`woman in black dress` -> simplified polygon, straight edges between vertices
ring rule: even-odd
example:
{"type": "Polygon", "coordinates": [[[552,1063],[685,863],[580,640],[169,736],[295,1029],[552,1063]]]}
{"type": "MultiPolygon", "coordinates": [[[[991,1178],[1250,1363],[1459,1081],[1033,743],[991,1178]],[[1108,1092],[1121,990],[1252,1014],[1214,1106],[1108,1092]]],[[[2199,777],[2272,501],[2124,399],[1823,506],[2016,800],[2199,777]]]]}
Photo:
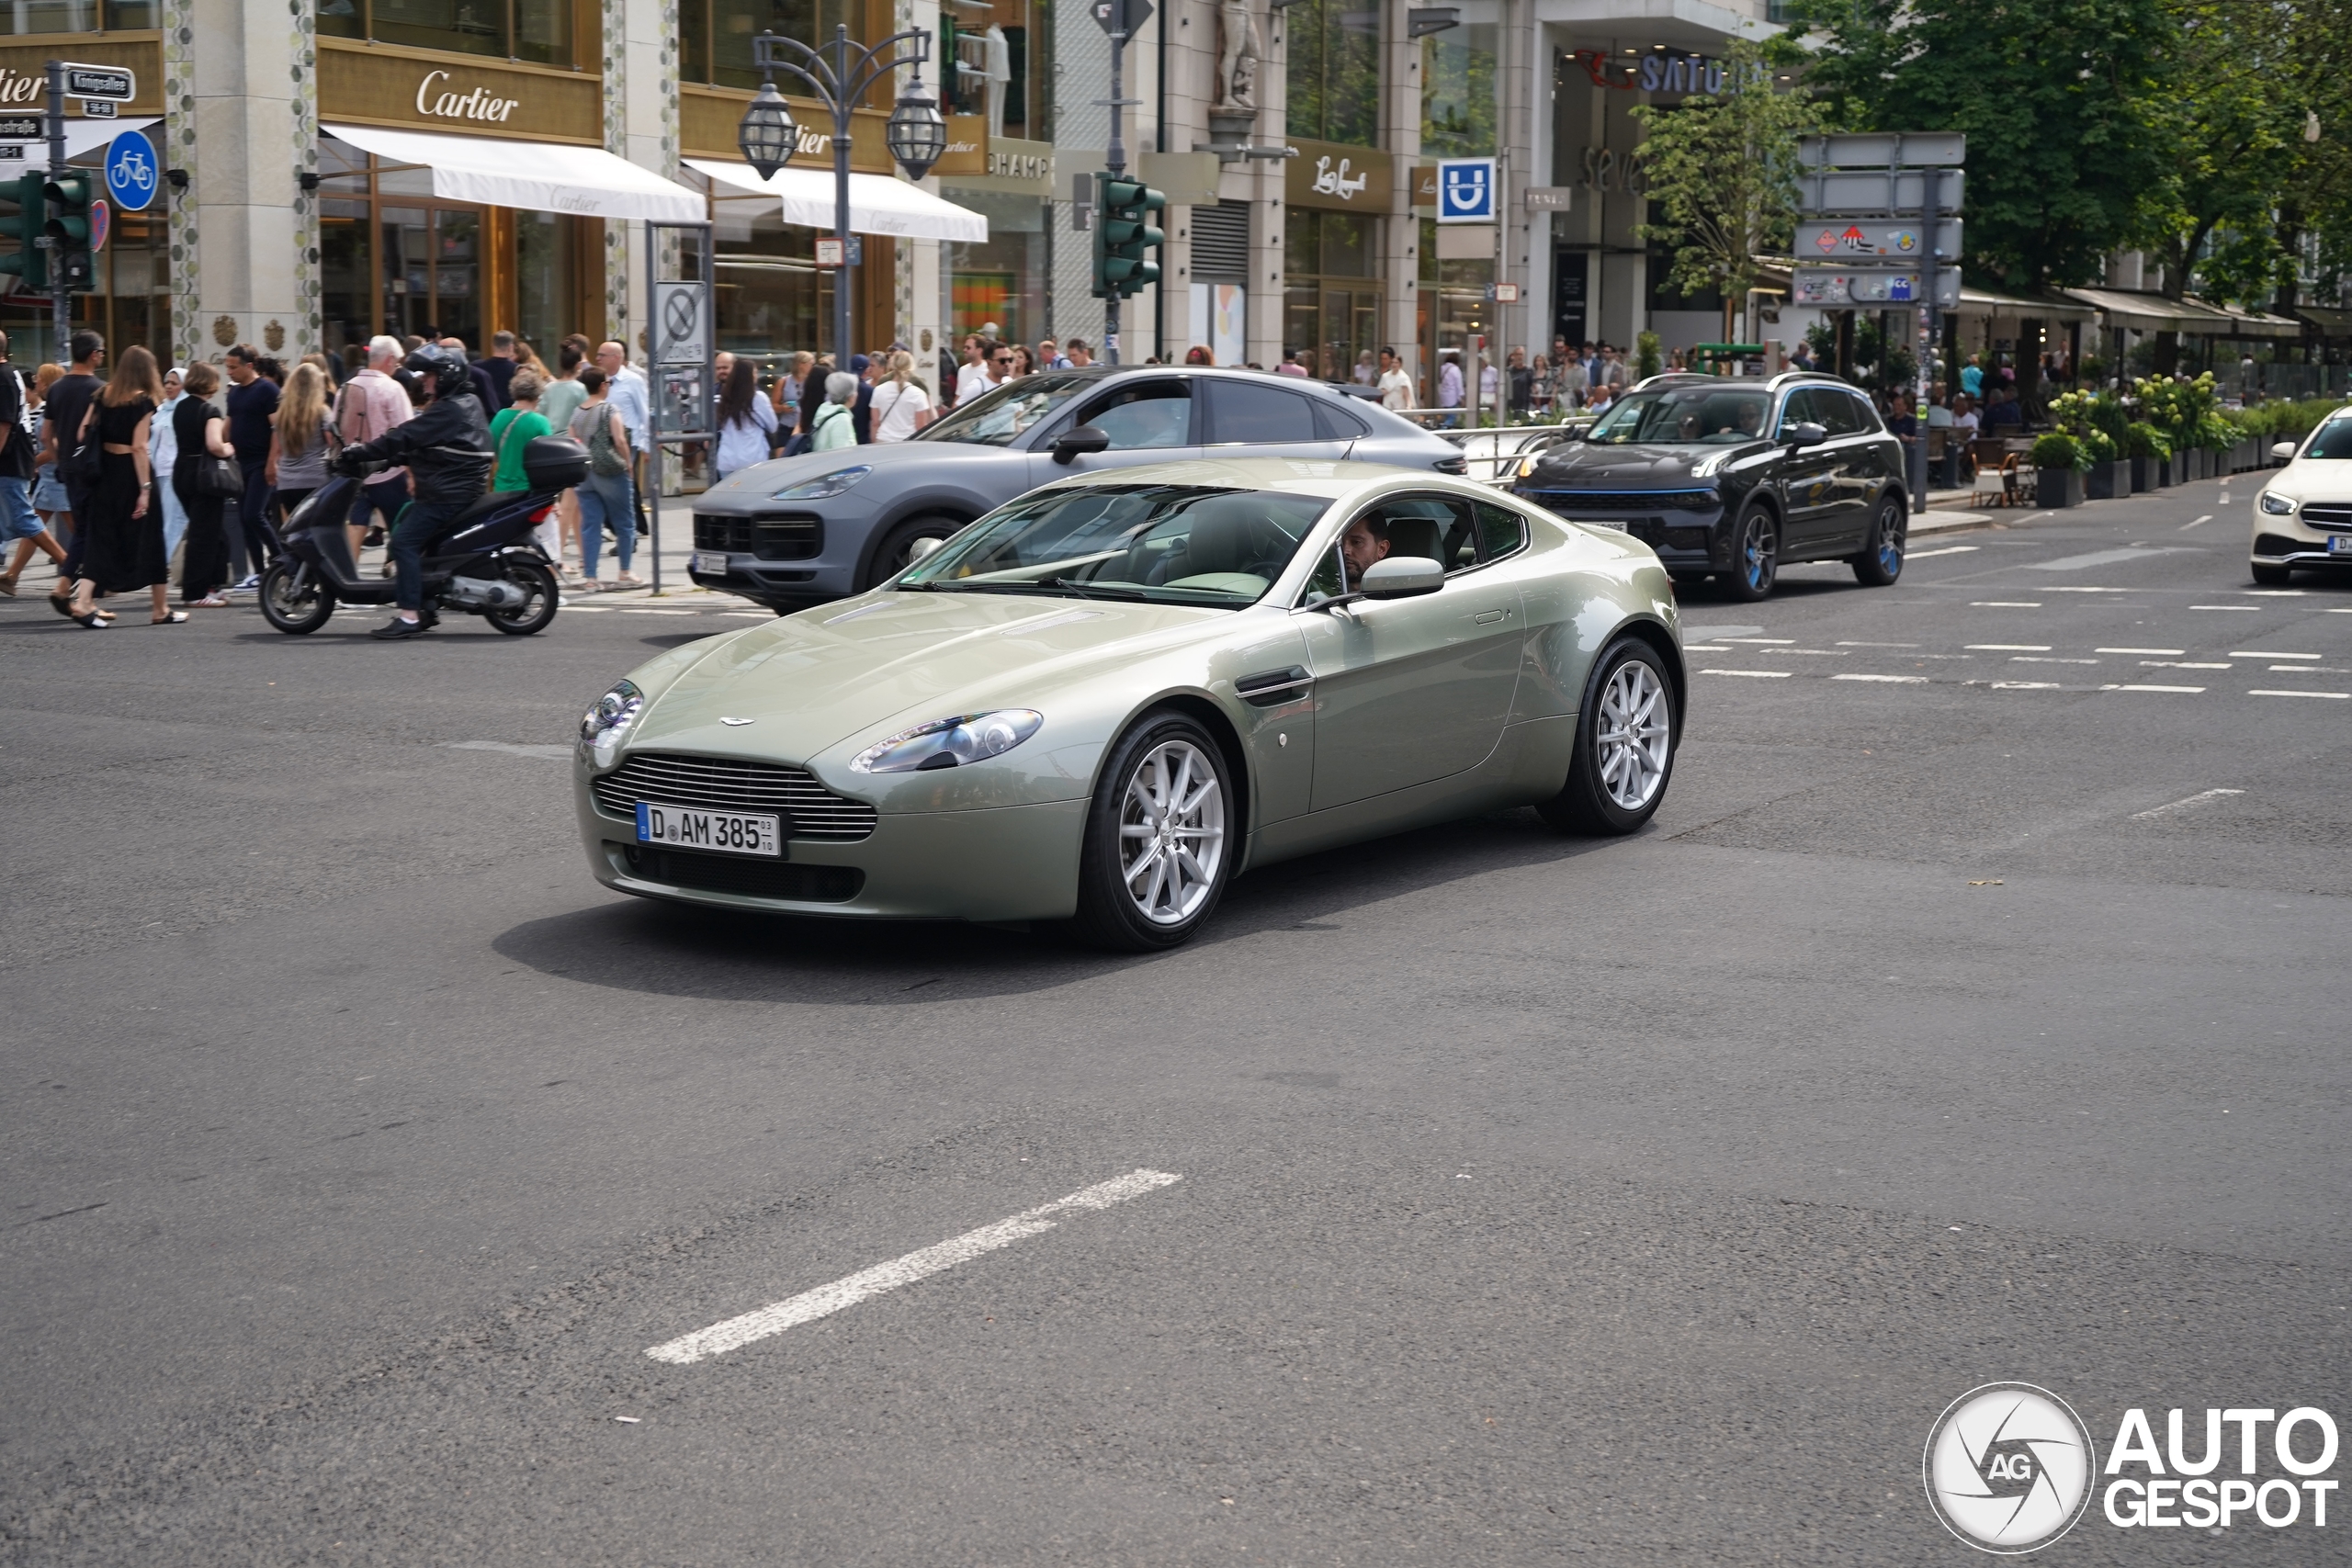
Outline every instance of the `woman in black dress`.
{"type": "Polygon", "coordinates": [[[188,366],[184,374],[184,394],[171,412],[179,455],[171,480],[188,519],[182,562],[181,598],[185,606],[220,608],[230,605],[220,591],[230,581],[230,549],[225,525],[226,498],[200,493],[197,487],[200,468],[207,457],[233,457],[234,450],[226,438],[224,415],[212,399],[221,384],[218,369],[201,361],[188,366]]]}
{"type": "Polygon", "coordinates": [[[105,626],[94,602],[99,594],[150,590],[153,600],[152,625],[184,623],[187,615],[167,606],[168,560],[164,548],[161,508],[154,504],[149,451],[150,423],[162,397],[161,379],[153,355],[141,346],[129,349],[85,415],[79,439],[98,441],[102,456],[100,475],[78,517],[89,533],[80,577],[74,584],[73,618],[88,629],[105,626]]]}

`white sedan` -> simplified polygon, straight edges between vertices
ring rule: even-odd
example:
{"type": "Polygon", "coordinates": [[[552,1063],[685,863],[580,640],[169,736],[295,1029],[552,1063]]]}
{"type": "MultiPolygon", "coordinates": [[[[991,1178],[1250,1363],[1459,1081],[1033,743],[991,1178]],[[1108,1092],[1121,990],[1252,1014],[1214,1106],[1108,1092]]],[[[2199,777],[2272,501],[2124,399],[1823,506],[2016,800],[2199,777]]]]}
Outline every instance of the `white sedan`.
{"type": "Polygon", "coordinates": [[[2288,459],[2286,467],[2275,472],[2254,499],[2251,574],[2257,583],[2271,586],[2287,585],[2294,570],[2352,566],[2352,406],[2336,412],[2314,429],[2300,446],[2284,441],[2272,447],[2272,456],[2288,459]]]}

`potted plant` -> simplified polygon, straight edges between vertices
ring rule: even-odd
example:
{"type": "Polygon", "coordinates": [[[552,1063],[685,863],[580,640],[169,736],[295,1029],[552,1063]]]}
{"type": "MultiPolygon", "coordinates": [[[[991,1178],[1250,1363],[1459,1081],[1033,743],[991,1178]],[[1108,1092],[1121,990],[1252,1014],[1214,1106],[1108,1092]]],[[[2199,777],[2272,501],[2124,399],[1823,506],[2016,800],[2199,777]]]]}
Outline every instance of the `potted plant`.
{"type": "Polygon", "coordinates": [[[2123,446],[2132,493],[2144,493],[2156,489],[2161,482],[2160,474],[2165,444],[2160,433],[2145,422],[2132,421],[2127,424],[2123,446]]]}
{"type": "Polygon", "coordinates": [[[2132,493],[2128,464],[2121,460],[2121,446],[2109,427],[2125,423],[2120,400],[2076,390],[2062,394],[2049,404],[2055,429],[2072,439],[2079,449],[2076,466],[2083,475],[2085,493],[2088,499],[2113,499],[2132,493]]]}
{"type": "Polygon", "coordinates": [[[2090,461],[2088,446],[2061,430],[2038,436],[2031,448],[2030,458],[2036,468],[2036,504],[2046,509],[2060,509],[2080,505],[2085,499],[2084,472],[2090,461]]]}

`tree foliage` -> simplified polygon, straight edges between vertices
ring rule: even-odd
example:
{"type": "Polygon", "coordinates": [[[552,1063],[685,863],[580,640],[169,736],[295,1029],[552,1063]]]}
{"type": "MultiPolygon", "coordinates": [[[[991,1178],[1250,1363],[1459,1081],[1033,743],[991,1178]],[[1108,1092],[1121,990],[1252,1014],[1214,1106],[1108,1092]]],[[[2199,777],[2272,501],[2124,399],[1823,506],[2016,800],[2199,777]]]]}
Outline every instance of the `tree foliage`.
{"type": "Polygon", "coordinates": [[[1802,137],[1818,128],[1815,103],[1803,92],[1777,90],[1767,52],[1747,40],[1735,40],[1725,52],[1724,90],[1718,95],[1691,95],[1677,106],[1639,106],[1630,112],[1645,125],[1644,168],[1657,220],[1636,228],[1642,239],[1664,241],[1672,250],[1668,288],[1684,296],[1719,289],[1729,308],[1758,282],[1758,254],[1786,254],[1792,244],[1798,190],[1797,145],[1802,137]]]}
{"type": "Polygon", "coordinates": [[[1838,128],[1861,130],[1959,130],[1969,135],[1963,266],[1980,283],[2025,290],[2098,282],[2105,255],[2140,234],[2168,180],[2172,127],[2157,110],[2179,64],[2165,0],[1793,0],[1791,11],[1818,50],[1807,78],[1838,128]]]}

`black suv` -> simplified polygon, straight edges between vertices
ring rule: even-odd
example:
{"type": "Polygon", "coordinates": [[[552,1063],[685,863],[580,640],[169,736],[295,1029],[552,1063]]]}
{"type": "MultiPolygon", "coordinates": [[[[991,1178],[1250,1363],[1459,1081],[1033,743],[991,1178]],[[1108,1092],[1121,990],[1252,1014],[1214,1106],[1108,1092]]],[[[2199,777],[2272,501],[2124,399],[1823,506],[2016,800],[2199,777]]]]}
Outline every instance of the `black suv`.
{"type": "Polygon", "coordinates": [[[1865,585],[1890,585],[1902,571],[1907,521],[1904,449],[1860,392],[1831,376],[1791,372],[1759,383],[1684,373],[1653,377],[1630,390],[1578,440],[1561,443],[1524,463],[1511,490],[1576,523],[1623,529],[1651,546],[1678,581],[1716,577],[1740,600],[1759,600],[1770,593],[1781,563],[1844,558],[1865,585]]]}

